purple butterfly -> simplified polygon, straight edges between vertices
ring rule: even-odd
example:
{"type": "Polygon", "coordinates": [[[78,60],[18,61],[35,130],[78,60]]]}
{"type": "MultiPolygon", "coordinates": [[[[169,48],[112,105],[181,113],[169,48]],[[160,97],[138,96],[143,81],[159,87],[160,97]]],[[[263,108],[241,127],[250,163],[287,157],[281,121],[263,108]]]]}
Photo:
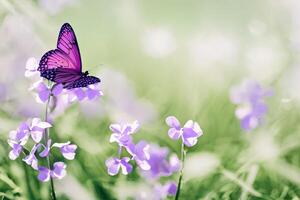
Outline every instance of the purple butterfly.
{"type": "Polygon", "coordinates": [[[100,82],[99,78],[92,76],[88,76],[88,71],[82,73],[82,66],[80,53],[76,37],[74,32],[69,23],[65,23],[61,28],[58,38],[57,45],[57,49],[51,50],[44,54],[40,61],[38,69],[40,72],[41,77],[43,77],[49,80],[59,84],[63,84],[63,88],[70,89],[83,87],[100,82]]]}

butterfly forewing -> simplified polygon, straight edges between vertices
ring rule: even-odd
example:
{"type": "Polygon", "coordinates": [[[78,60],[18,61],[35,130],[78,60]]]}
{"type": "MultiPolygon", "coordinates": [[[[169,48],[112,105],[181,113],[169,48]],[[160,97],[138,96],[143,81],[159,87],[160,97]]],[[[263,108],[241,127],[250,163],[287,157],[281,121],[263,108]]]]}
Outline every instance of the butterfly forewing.
{"type": "Polygon", "coordinates": [[[80,73],[82,69],[81,57],[80,52],[75,34],[70,24],[66,23],[61,27],[61,29],[58,38],[57,44],[57,48],[61,50],[68,55],[69,58],[72,63],[72,67],[73,69],[79,71],[80,73]]]}

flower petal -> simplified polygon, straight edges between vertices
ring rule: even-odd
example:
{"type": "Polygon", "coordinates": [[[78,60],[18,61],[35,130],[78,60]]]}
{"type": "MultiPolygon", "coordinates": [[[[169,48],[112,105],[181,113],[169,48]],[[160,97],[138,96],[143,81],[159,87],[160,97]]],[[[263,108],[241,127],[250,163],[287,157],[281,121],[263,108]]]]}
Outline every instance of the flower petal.
{"type": "Polygon", "coordinates": [[[38,168],[38,172],[39,172],[38,176],[38,180],[40,180],[42,182],[46,182],[50,180],[50,170],[48,168],[41,166],[39,167],[38,168]]]}
{"type": "Polygon", "coordinates": [[[58,179],[62,179],[66,174],[66,164],[63,162],[55,162],[53,165],[54,169],[51,172],[51,176],[54,178],[58,179]]]}
{"type": "Polygon", "coordinates": [[[181,131],[174,128],[170,128],[168,132],[169,137],[174,140],[178,140],[179,139],[181,135],[181,131]]]}
{"type": "Polygon", "coordinates": [[[120,165],[122,170],[122,174],[126,175],[132,172],[133,167],[132,166],[130,163],[128,163],[130,159],[127,157],[123,158],[122,158],[120,162],[120,165]]]}
{"type": "Polygon", "coordinates": [[[120,161],[116,158],[111,158],[107,160],[106,160],[105,164],[106,164],[108,174],[112,176],[116,175],[117,174],[118,174],[120,167],[120,161]]]}
{"type": "Polygon", "coordinates": [[[178,120],[175,116],[170,116],[166,118],[166,122],[169,127],[174,128],[178,130],[181,128],[180,122],[178,120]]]}

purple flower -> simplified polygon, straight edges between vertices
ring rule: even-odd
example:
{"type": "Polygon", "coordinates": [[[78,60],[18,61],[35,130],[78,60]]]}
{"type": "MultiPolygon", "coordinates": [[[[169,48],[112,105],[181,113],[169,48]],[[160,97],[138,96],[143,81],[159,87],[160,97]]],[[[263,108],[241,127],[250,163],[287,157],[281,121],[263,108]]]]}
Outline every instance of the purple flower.
{"type": "Polygon", "coordinates": [[[50,180],[50,170],[48,168],[41,166],[39,166],[38,169],[39,173],[38,176],[38,180],[40,180],[42,182],[46,182],[50,180]]]}
{"type": "Polygon", "coordinates": [[[132,159],[135,160],[139,167],[144,170],[150,170],[151,167],[148,161],[150,157],[150,155],[149,151],[150,145],[144,141],[142,140],[135,145],[131,145],[126,148],[128,152],[132,155],[132,159]]]}
{"type": "Polygon", "coordinates": [[[267,111],[267,107],[264,101],[264,98],[272,95],[272,91],[262,88],[260,84],[254,81],[246,80],[240,85],[233,87],[230,92],[230,98],[232,102],[238,106],[235,113],[238,119],[240,119],[242,129],[249,131],[256,128],[260,123],[263,117],[267,111]]]}
{"type": "Polygon", "coordinates": [[[69,141],[65,143],[55,143],[51,146],[53,147],[57,147],[61,149],[60,150],[62,154],[64,157],[65,158],[69,160],[73,160],[76,154],[75,155],[76,148],[77,150],[77,145],[73,144],[69,144],[72,142],[69,141]]]}
{"type": "Polygon", "coordinates": [[[169,137],[174,140],[179,140],[177,139],[181,138],[183,142],[186,146],[191,147],[195,145],[197,143],[198,137],[200,137],[203,133],[198,123],[191,120],[187,121],[183,127],[181,127],[180,123],[177,118],[173,116],[170,116],[166,118],[166,122],[167,124],[170,128],[168,132],[169,137]]]}
{"type": "Polygon", "coordinates": [[[63,89],[63,85],[61,84],[56,84],[52,89],[47,86],[43,81],[44,80],[40,80],[36,82],[35,82],[31,88],[29,89],[31,90],[35,90],[37,93],[36,101],[41,103],[45,103],[49,98],[50,95],[57,96],[62,93],[63,89]]]}
{"type": "Polygon", "coordinates": [[[142,171],[143,175],[150,179],[158,179],[163,176],[169,176],[178,171],[179,171],[180,167],[180,162],[177,156],[178,155],[173,154],[170,158],[168,161],[168,159],[169,149],[165,147],[160,147],[154,144],[152,144],[151,146],[150,144],[149,154],[150,156],[147,162],[149,163],[150,167],[151,167],[149,171],[142,171]]]}
{"type": "Polygon", "coordinates": [[[53,169],[51,172],[51,176],[56,179],[62,179],[66,174],[66,164],[63,162],[55,162],[53,165],[54,168],[53,169]]]}
{"type": "Polygon", "coordinates": [[[13,148],[12,149],[9,153],[9,159],[13,160],[17,159],[20,155],[21,151],[22,153],[23,147],[23,146],[19,144],[15,143],[11,143],[10,141],[9,145],[13,148]]]}
{"type": "Polygon", "coordinates": [[[34,141],[34,142],[39,143],[41,140],[43,136],[44,130],[53,126],[50,123],[41,121],[41,119],[37,118],[33,118],[29,126],[28,127],[28,131],[29,131],[31,136],[34,141]]]}
{"type": "Polygon", "coordinates": [[[123,125],[117,124],[111,124],[110,126],[110,130],[113,132],[110,138],[110,142],[116,142],[121,146],[128,147],[126,146],[132,145],[132,139],[131,134],[132,134],[138,131],[139,125],[137,121],[135,121],[131,124],[127,124],[123,125]]]}
{"type": "Polygon", "coordinates": [[[46,146],[43,144],[40,145],[45,149],[38,155],[41,157],[47,157],[49,154],[51,147],[51,142],[52,142],[50,138],[47,142],[46,146]]]}
{"type": "Polygon", "coordinates": [[[39,166],[38,169],[39,173],[38,175],[38,179],[42,182],[46,182],[50,180],[50,177],[57,179],[62,179],[66,174],[66,164],[63,162],[55,162],[53,165],[53,170],[48,169],[47,167],[39,166]]]}
{"type": "Polygon", "coordinates": [[[154,188],[155,195],[157,199],[166,199],[168,195],[169,196],[175,196],[177,191],[177,186],[175,182],[167,182],[167,183],[163,185],[159,184],[155,185],[154,188]]]}
{"type": "Polygon", "coordinates": [[[122,174],[126,175],[130,173],[131,173],[133,167],[132,166],[129,162],[130,160],[130,158],[126,157],[121,158],[123,159],[114,158],[110,158],[105,162],[107,169],[109,175],[113,176],[119,173],[120,167],[122,171],[122,174]]]}
{"type": "Polygon", "coordinates": [[[35,155],[36,150],[38,149],[40,145],[39,144],[35,144],[32,149],[30,153],[24,158],[23,159],[24,162],[32,167],[33,169],[38,170],[38,161],[35,155]]]}
{"type": "Polygon", "coordinates": [[[90,85],[84,88],[77,88],[70,90],[67,91],[68,97],[69,102],[72,102],[76,100],[81,101],[85,99],[86,98],[88,98],[88,100],[92,100],[98,97],[99,97],[103,96],[103,92],[100,89],[100,84],[92,84],[94,85],[90,85]]]}
{"type": "Polygon", "coordinates": [[[12,149],[9,153],[9,158],[12,160],[14,160],[19,157],[23,149],[23,147],[27,142],[29,137],[29,133],[28,126],[27,124],[23,122],[23,124],[22,122],[17,130],[10,131],[9,136],[8,143],[12,148],[12,149]]]}

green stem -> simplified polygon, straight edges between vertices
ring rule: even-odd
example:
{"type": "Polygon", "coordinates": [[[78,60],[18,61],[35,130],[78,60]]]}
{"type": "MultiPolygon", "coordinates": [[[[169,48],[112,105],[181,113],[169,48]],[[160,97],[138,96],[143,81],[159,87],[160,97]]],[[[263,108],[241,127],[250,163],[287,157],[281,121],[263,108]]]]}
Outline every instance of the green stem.
{"type": "MultiPolygon", "coordinates": [[[[50,175],[50,184],[51,198],[52,200],[56,200],[56,196],[54,186],[53,179],[50,175]]],[[[48,122],[48,115],[49,105],[51,97],[51,96],[50,94],[46,103],[46,107],[44,121],[47,122],[48,122]]],[[[48,127],[45,131],[44,137],[45,147],[47,144],[48,139],[49,141],[49,131],[48,127]]],[[[47,157],[47,164],[49,169],[51,169],[51,165],[50,156],[49,154],[47,157]]]]}
{"type": "Polygon", "coordinates": [[[186,152],[184,148],[184,144],[182,141],[181,150],[181,165],[182,165],[181,167],[179,179],[177,187],[177,191],[176,193],[175,200],[178,200],[179,198],[181,187],[181,185],[183,177],[184,162],[185,160],[186,152]]]}

